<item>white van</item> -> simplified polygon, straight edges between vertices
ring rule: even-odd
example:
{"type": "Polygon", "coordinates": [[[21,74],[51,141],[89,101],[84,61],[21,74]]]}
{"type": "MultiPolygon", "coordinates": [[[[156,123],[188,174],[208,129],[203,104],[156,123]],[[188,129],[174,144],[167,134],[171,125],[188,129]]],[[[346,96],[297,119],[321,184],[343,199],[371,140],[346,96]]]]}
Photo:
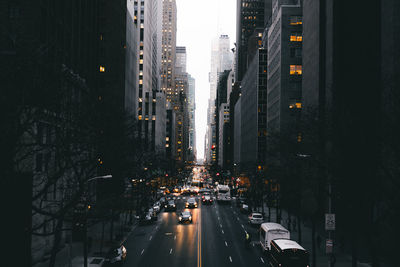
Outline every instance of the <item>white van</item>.
{"type": "Polygon", "coordinates": [[[260,229],[260,243],[263,251],[265,251],[269,252],[271,248],[271,241],[275,239],[290,239],[290,232],[285,228],[281,225],[277,223],[267,222],[269,223],[262,223],[260,229]]]}

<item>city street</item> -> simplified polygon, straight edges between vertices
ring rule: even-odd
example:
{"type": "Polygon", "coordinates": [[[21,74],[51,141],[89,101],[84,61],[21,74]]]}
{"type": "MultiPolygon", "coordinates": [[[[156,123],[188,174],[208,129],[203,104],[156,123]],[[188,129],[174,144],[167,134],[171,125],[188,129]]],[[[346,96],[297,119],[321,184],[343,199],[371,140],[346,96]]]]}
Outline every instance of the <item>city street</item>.
{"type": "MultiPolygon", "coordinates": [[[[178,224],[178,214],[184,207],[184,203],[188,196],[176,197],[177,208],[177,212],[162,212],[159,214],[158,221],[149,226],[140,226],[135,229],[127,239],[124,244],[128,251],[125,266],[208,266],[267,266],[267,261],[265,255],[262,255],[260,247],[253,242],[251,246],[246,248],[244,241],[245,231],[248,231],[252,236],[254,240],[258,239],[257,232],[257,228],[254,228],[247,224],[245,215],[239,213],[234,205],[227,205],[215,203],[212,205],[204,205],[200,204],[199,208],[191,209],[193,220],[192,224],[178,224]]],[[[198,201],[200,197],[196,197],[198,201]]]]}

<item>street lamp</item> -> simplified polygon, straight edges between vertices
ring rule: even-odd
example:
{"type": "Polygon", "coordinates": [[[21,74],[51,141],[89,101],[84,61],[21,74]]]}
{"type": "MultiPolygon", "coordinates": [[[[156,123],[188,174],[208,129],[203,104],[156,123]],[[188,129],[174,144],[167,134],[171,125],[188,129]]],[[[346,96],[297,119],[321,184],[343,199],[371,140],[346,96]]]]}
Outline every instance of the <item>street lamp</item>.
{"type": "Polygon", "coordinates": [[[84,245],[84,267],[88,267],[87,260],[88,256],[87,243],[87,221],[88,199],[86,196],[88,193],[88,183],[95,180],[102,179],[111,179],[112,177],[112,175],[105,175],[103,176],[97,176],[86,180],[85,185],[85,192],[84,190],[85,198],[85,212],[84,231],[84,241],[83,239],[84,245]]]}

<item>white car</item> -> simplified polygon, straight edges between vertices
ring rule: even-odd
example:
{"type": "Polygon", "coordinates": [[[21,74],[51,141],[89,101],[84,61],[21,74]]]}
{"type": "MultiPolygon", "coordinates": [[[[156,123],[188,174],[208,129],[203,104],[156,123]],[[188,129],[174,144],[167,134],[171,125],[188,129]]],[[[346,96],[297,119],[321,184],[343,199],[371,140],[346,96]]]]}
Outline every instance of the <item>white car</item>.
{"type": "Polygon", "coordinates": [[[260,213],[256,213],[255,212],[251,213],[248,217],[248,221],[249,223],[254,225],[258,225],[262,224],[264,219],[263,220],[263,215],[260,213]]]}

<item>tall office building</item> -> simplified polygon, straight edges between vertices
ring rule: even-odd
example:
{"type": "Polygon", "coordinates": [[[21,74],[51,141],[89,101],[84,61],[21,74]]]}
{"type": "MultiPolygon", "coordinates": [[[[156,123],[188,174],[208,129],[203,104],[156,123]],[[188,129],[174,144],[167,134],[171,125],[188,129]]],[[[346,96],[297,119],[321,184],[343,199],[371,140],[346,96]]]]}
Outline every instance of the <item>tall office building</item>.
{"type": "Polygon", "coordinates": [[[177,16],[177,9],[175,0],[162,0],[163,4],[162,27],[162,57],[161,80],[161,85],[162,91],[166,92],[166,97],[167,101],[175,103],[178,99],[178,92],[175,91],[175,71],[176,49],[177,16]]]}
{"type": "Polygon", "coordinates": [[[247,50],[248,38],[252,35],[255,28],[264,28],[264,17],[265,5],[269,4],[271,0],[237,0],[236,31],[236,71],[235,75],[236,81],[241,81],[247,69],[248,64],[250,63],[247,57],[247,50]]]}
{"type": "Polygon", "coordinates": [[[301,135],[298,128],[299,119],[301,107],[302,69],[302,8],[299,0],[274,0],[272,5],[273,9],[271,24],[268,30],[268,103],[267,117],[268,132],[272,134],[282,134],[290,136],[301,141],[301,135]]]}
{"type": "Polygon", "coordinates": [[[196,147],[196,137],[195,116],[195,112],[196,108],[195,101],[195,80],[189,73],[188,78],[188,99],[189,121],[189,153],[190,151],[189,160],[191,161],[195,161],[197,152],[196,147]]]}

